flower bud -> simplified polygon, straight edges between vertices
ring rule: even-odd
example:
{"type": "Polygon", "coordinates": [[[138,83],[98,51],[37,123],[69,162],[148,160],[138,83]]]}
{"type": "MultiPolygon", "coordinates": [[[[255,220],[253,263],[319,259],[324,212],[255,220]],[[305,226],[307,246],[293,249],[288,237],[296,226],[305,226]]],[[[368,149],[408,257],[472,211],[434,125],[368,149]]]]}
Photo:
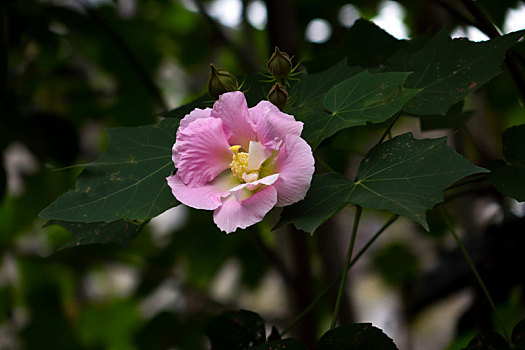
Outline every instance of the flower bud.
{"type": "Polygon", "coordinates": [[[268,95],[268,100],[277,107],[282,110],[286,104],[288,98],[288,94],[286,88],[282,85],[278,83],[275,83],[271,89],[268,95]]]}
{"type": "Polygon", "coordinates": [[[222,69],[218,69],[212,64],[210,64],[210,70],[208,82],[208,92],[211,97],[217,100],[220,95],[226,92],[237,91],[239,87],[237,79],[231,74],[227,71],[222,69]]]}
{"type": "Polygon", "coordinates": [[[280,51],[278,47],[275,47],[275,51],[270,58],[267,63],[267,67],[270,74],[278,80],[281,80],[287,78],[292,70],[293,66],[288,54],[280,51]]]}

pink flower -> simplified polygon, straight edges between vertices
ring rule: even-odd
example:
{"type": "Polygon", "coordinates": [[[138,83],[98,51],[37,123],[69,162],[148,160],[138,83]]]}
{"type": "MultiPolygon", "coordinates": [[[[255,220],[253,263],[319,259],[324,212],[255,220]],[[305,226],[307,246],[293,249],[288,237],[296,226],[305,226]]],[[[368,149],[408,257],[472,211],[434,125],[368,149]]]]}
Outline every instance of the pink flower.
{"type": "Polygon", "coordinates": [[[250,109],[242,92],[223,93],[211,109],[195,109],[181,120],[173,149],[172,158],[177,170],[176,174],[167,178],[168,183],[178,201],[188,206],[199,209],[214,210],[214,221],[220,229],[228,233],[233,232],[238,228],[245,228],[258,222],[275,206],[279,207],[289,205],[304,198],[309,187],[314,169],[314,161],[311,148],[300,136],[302,131],[303,123],[296,121],[293,116],[283,113],[269,101],[262,101],[250,109]]]}

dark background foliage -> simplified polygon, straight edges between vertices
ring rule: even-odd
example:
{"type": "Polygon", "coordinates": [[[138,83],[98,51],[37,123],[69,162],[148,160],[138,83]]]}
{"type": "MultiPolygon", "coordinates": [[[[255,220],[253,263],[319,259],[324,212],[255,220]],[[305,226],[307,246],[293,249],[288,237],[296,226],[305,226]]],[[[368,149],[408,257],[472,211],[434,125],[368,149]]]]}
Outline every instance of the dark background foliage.
{"type": "MultiPolygon", "coordinates": [[[[476,17],[469,8],[470,1],[351,1],[335,1],[300,0],[233,1],[241,7],[238,24],[226,27],[214,10],[229,1],[123,0],[5,0],[0,3],[0,144],[2,160],[0,169],[0,349],[199,349],[209,347],[204,331],[211,318],[224,310],[245,308],[261,313],[268,327],[285,328],[341,270],[353,212],[348,208],[319,228],[313,237],[288,225],[270,233],[280,214],[274,211],[261,224],[227,236],[217,230],[209,212],[178,208],[142,228],[124,221],[113,223],[129,231],[129,239],[111,238],[114,226],[104,227],[101,234],[108,234],[113,244],[72,246],[81,241],[74,225],[49,225],[37,213],[74,185],[81,168],[72,165],[94,162],[107,146],[106,127],[152,124],[162,115],[204,94],[210,61],[249,82],[261,70],[276,45],[303,62],[302,69],[312,73],[328,68],[347,56],[349,65],[372,69],[382,66],[388,57],[402,47],[409,52],[438,32],[474,32],[474,26],[489,36],[494,34],[490,21],[502,29],[509,10],[525,4],[517,0],[475,2],[489,18],[476,17]],[[352,34],[352,10],[368,19],[377,18],[386,4],[401,6],[408,37],[417,38],[409,48],[402,42],[371,31],[367,37],[352,34]],[[323,19],[332,32],[324,42],[314,42],[306,34],[314,19],[323,19]],[[266,7],[266,23],[259,26],[250,19],[250,8],[266,7]],[[343,7],[350,19],[340,22],[343,7]]],[[[393,338],[400,349],[460,349],[481,329],[494,329],[490,309],[439,215],[437,209],[428,212],[431,234],[406,219],[400,219],[351,272],[348,294],[343,300],[340,322],[372,322],[393,338]]],[[[522,248],[525,243],[524,207],[505,198],[483,181],[461,192],[445,192],[446,210],[464,228],[463,237],[510,330],[525,314],[522,248]]],[[[501,134],[507,127],[523,123],[524,71],[525,44],[517,43],[501,74],[448,114],[462,114],[462,123],[448,123],[446,118],[403,116],[392,133],[410,131],[423,136],[449,136],[456,150],[476,164],[487,167],[491,160],[502,158],[501,134]]],[[[360,160],[385,129],[387,121],[374,127],[347,129],[324,141],[317,152],[333,169],[353,175],[360,160]]],[[[298,324],[292,334],[311,348],[326,330],[335,297],[335,290],[298,324]]],[[[365,210],[361,231],[374,232],[388,215],[365,210]]],[[[247,96],[257,96],[259,91],[246,91],[247,96]]],[[[365,232],[357,245],[367,242],[365,232]]]]}

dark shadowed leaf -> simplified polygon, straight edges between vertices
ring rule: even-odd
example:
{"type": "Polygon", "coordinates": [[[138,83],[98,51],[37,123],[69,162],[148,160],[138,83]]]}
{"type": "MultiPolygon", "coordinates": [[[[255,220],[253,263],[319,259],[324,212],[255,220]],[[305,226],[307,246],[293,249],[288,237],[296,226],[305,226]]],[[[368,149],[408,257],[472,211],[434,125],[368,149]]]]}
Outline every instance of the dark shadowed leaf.
{"type": "Polygon", "coordinates": [[[266,344],[259,345],[253,348],[253,350],[306,350],[305,346],[298,341],[292,338],[287,338],[285,339],[284,339],[272,341],[266,344]]]}
{"type": "Polygon", "coordinates": [[[380,329],[374,326],[370,323],[356,323],[335,328],[325,333],[316,345],[316,350],[368,350],[372,349],[391,350],[396,350],[398,349],[392,340],[380,329]]]}
{"type": "Polygon", "coordinates": [[[502,137],[503,141],[503,153],[505,161],[499,160],[492,162],[489,167],[491,171],[489,178],[490,181],[498,191],[505,195],[513,198],[521,202],[525,201],[525,125],[520,125],[508,129],[504,132],[502,137]]]}
{"type": "Polygon", "coordinates": [[[513,343],[515,349],[518,350],[524,350],[525,348],[525,319],[521,321],[515,326],[515,327],[512,332],[512,345],[513,343]]]}
{"type": "Polygon", "coordinates": [[[107,223],[103,222],[89,223],[67,222],[65,221],[51,220],[43,227],[47,227],[53,225],[58,225],[66,229],[74,234],[73,238],[58,249],[61,249],[90,244],[103,244],[114,243],[125,246],[131,242],[140,232],[144,224],[135,224],[122,220],[117,220],[107,223]]]}
{"type": "Polygon", "coordinates": [[[233,311],[227,311],[211,320],[207,326],[205,332],[211,343],[211,350],[242,350],[262,344],[266,341],[264,320],[256,313],[246,310],[241,310],[237,312],[233,311]]]}
{"type": "Polygon", "coordinates": [[[468,120],[472,115],[473,111],[462,111],[463,107],[463,101],[462,101],[450,107],[445,116],[435,115],[422,116],[419,118],[422,131],[427,131],[439,129],[456,129],[468,121],[468,120]]]}
{"type": "Polygon", "coordinates": [[[347,32],[344,43],[344,52],[348,57],[348,61],[350,65],[365,67],[379,67],[389,57],[394,53],[404,47],[405,41],[397,39],[389,34],[374,23],[363,19],[358,19],[354,24],[347,32]]]}
{"type": "Polygon", "coordinates": [[[418,89],[406,89],[402,86],[410,73],[403,72],[371,73],[365,71],[354,76],[333,87],[324,95],[323,102],[324,110],[318,108],[311,114],[303,116],[304,127],[303,136],[314,149],[326,138],[345,128],[372,123],[383,122],[400,111],[404,104],[418,93],[418,89]]]}
{"type": "Polygon", "coordinates": [[[64,194],[40,213],[42,218],[78,222],[110,222],[123,218],[130,220],[144,220],[153,217],[178,204],[167,184],[165,178],[170,175],[174,168],[171,158],[171,149],[175,139],[175,132],[178,125],[178,119],[168,118],[154,125],[131,128],[117,128],[108,130],[109,138],[109,144],[107,152],[93,163],[85,165],[85,169],[79,177],[75,190],[71,190],[64,194]]]}
{"type": "Polygon", "coordinates": [[[270,342],[281,339],[281,336],[279,332],[275,326],[272,326],[271,331],[267,339],[270,342]]]}
{"type": "Polygon", "coordinates": [[[492,331],[489,331],[476,335],[463,350],[510,350],[510,348],[503,337],[497,333],[492,331]]]}
{"type": "Polygon", "coordinates": [[[280,224],[293,223],[299,229],[312,233],[321,224],[346,205],[350,203],[373,209],[389,211],[416,221],[428,230],[425,214],[426,210],[441,202],[443,190],[456,181],[466,176],[486,170],[472,164],[458,154],[446,144],[446,138],[417,140],[410,134],[403,134],[376,146],[368,153],[359,166],[358,179],[355,183],[346,177],[338,174],[315,175],[310,188],[304,200],[286,208],[283,212],[280,224]]]}
{"type": "Polygon", "coordinates": [[[410,71],[414,72],[408,79],[405,86],[409,88],[420,88],[424,90],[404,107],[404,111],[418,115],[446,114],[450,106],[456,103],[486,83],[500,72],[499,67],[505,56],[505,51],[513,45],[520,37],[524,35],[524,31],[511,33],[485,42],[471,42],[464,38],[452,40],[445,32],[441,31],[426,43],[423,49],[416,52],[400,51],[392,56],[385,64],[390,70],[406,72],[410,71]]]}

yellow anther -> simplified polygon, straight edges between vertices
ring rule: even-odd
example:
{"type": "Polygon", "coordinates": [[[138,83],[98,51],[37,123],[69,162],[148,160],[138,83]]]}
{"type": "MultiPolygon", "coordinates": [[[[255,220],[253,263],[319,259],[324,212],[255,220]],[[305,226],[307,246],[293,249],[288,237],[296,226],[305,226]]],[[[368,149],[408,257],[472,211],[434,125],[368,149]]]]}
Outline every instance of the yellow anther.
{"type": "Polygon", "coordinates": [[[232,161],[230,164],[230,169],[232,170],[232,174],[242,182],[250,182],[254,181],[258,179],[258,171],[247,171],[248,163],[248,158],[249,154],[245,152],[239,152],[241,145],[234,145],[229,148],[235,153],[232,157],[232,161]]]}
{"type": "Polygon", "coordinates": [[[235,146],[231,146],[230,149],[231,150],[232,150],[236,155],[241,147],[240,145],[233,145],[235,146]]]}

